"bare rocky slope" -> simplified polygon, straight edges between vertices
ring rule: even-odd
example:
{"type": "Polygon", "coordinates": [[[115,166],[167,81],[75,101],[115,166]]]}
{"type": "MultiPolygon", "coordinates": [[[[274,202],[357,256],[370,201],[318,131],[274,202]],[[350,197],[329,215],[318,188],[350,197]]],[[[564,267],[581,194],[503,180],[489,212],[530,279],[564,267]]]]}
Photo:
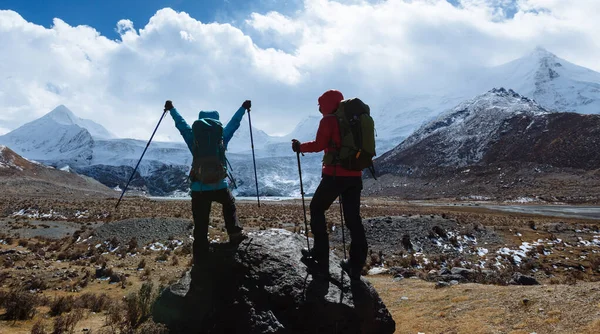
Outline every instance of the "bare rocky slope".
{"type": "Polygon", "coordinates": [[[62,196],[60,195],[87,196],[114,197],[117,193],[92,178],[82,176],[66,171],[58,170],[26,159],[17,154],[9,148],[5,146],[0,146],[0,190],[4,195],[17,194],[21,196],[33,195],[40,196],[62,196]]]}

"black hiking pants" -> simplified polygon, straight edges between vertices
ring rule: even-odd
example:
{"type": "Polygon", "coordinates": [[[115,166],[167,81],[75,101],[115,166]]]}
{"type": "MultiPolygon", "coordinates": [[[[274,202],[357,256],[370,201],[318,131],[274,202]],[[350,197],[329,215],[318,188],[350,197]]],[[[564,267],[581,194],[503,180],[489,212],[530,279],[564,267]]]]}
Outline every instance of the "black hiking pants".
{"type": "Polygon", "coordinates": [[[365,264],[368,248],[364,229],[360,215],[360,200],[362,188],[362,177],[348,177],[323,175],[322,179],[310,203],[311,227],[314,238],[313,255],[317,261],[328,261],[329,249],[329,243],[325,217],[325,213],[339,195],[342,201],[344,219],[346,227],[350,230],[351,240],[349,262],[353,269],[360,271],[365,264]]]}
{"type": "Polygon", "coordinates": [[[227,232],[230,235],[242,231],[242,227],[237,217],[236,211],[235,200],[229,189],[223,189],[219,190],[198,192],[192,191],[192,208],[194,224],[193,260],[194,264],[198,264],[205,258],[208,253],[209,246],[208,237],[208,230],[212,201],[222,204],[223,215],[227,232]]]}

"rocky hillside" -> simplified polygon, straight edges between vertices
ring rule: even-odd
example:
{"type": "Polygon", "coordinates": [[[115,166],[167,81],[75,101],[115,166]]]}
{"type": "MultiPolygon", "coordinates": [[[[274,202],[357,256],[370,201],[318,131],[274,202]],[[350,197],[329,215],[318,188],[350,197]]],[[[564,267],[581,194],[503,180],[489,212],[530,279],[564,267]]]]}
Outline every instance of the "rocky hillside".
{"type": "Polygon", "coordinates": [[[528,196],[561,197],[596,196],[581,189],[600,182],[595,172],[600,166],[600,152],[596,150],[600,128],[600,116],[571,113],[549,112],[534,101],[520,95],[511,90],[500,89],[492,90],[449,111],[422,127],[393,150],[385,154],[375,162],[379,174],[402,178],[402,189],[393,190],[395,182],[369,183],[368,190],[378,194],[399,193],[413,189],[411,196],[425,197],[482,196],[491,198],[528,196]]]}
{"type": "Polygon", "coordinates": [[[505,121],[514,117],[521,116],[531,117],[548,114],[546,110],[530,99],[523,97],[511,90],[502,89],[496,89],[461,104],[426,124],[410,136],[393,150],[383,155],[377,162],[379,169],[394,173],[394,167],[400,164],[420,168],[444,166],[462,167],[480,162],[489,149],[497,139],[499,129],[505,121]]]}
{"type": "Polygon", "coordinates": [[[35,195],[50,196],[72,195],[76,196],[80,195],[91,196],[115,196],[116,192],[108,188],[97,181],[90,178],[71,173],[67,171],[58,170],[26,159],[17,154],[7,147],[0,145],[0,191],[4,194],[35,195]]]}

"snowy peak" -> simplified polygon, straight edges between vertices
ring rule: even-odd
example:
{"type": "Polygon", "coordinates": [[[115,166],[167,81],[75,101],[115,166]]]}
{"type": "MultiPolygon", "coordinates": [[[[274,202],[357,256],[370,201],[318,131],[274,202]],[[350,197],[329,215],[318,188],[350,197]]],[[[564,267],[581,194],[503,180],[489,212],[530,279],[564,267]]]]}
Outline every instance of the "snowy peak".
{"type": "Polygon", "coordinates": [[[557,59],[558,57],[544,48],[540,46],[538,46],[527,56],[530,57],[535,58],[540,60],[545,59],[557,59]]]}
{"type": "Polygon", "coordinates": [[[52,120],[60,124],[67,125],[78,125],[80,119],[70,110],[64,105],[60,105],[54,109],[42,118],[47,118],[52,120]]]}
{"type": "Polygon", "coordinates": [[[50,121],[63,125],[76,125],[87,130],[94,138],[102,139],[106,139],[115,138],[112,134],[101,125],[91,120],[79,118],[69,109],[63,105],[59,105],[49,113],[39,119],[39,120],[50,121]]]}
{"type": "Polygon", "coordinates": [[[53,114],[53,116],[57,116],[64,123],[59,123],[47,115],[41,118],[26,124],[0,137],[0,143],[10,147],[19,154],[28,158],[41,161],[46,160],[65,160],[90,161],[92,154],[92,149],[94,145],[94,140],[88,130],[76,124],[64,124],[66,118],[71,116],[67,113],[62,112],[53,114]]]}
{"type": "Polygon", "coordinates": [[[479,163],[492,144],[497,138],[498,131],[507,120],[517,116],[532,117],[551,113],[534,101],[509,89],[499,88],[490,91],[471,100],[467,101],[448,111],[423,126],[392,151],[382,156],[381,161],[385,164],[393,163],[398,161],[408,165],[425,167],[448,166],[459,167],[479,163]]]}
{"type": "Polygon", "coordinates": [[[561,77],[557,70],[563,67],[559,58],[555,55],[542,48],[538,47],[534,51],[530,56],[536,60],[538,65],[538,68],[535,75],[536,82],[546,82],[561,77]]]}
{"type": "Polygon", "coordinates": [[[548,109],[564,112],[575,112],[587,114],[600,112],[600,73],[591,70],[571,63],[542,48],[537,48],[526,56],[500,66],[491,69],[482,79],[478,86],[484,87],[501,86],[513,89],[521,94],[534,99],[541,105],[548,109]]]}

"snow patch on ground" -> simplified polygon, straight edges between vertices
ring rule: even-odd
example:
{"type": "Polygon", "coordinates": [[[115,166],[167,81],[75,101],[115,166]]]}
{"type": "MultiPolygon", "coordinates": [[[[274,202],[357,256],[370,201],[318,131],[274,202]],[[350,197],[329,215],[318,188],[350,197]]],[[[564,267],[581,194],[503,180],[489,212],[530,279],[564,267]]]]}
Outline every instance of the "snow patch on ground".
{"type": "Polygon", "coordinates": [[[46,213],[41,212],[36,209],[33,209],[30,208],[26,209],[22,209],[18,211],[11,214],[11,217],[25,217],[35,219],[43,218],[48,219],[67,219],[66,217],[58,212],[53,210],[54,209],[50,209],[50,211],[46,213]]]}
{"type": "Polygon", "coordinates": [[[480,247],[478,248],[477,249],[478,255],[482,257],[483,257],[489,253],[489,250],[485,248],[480,247]]]}
{"type": "Polygon", "coordinates": [[[539,202],[539,200],[535,198],[529,197],[521,197],[516,199],[507,201],[505,202],[514,203],[526,203],[539,202]]]}
{"type": "Polygon", "coordinates": [[[376,275],[383,274],[388,272],[388,269],[381,267],[374,267],[368,271],[368,275],[376,275]]]}
{"type": "Polygon", "coordinates": [[[148,249],[152,251],[162,251],[170,249],[176,249],[182,246],[183,246],[184,242],[180,240],[171,240],[164,244],[160,242],[156,242],[152,243],[145,247],[144,248],[144,249],[148,249]]]}

